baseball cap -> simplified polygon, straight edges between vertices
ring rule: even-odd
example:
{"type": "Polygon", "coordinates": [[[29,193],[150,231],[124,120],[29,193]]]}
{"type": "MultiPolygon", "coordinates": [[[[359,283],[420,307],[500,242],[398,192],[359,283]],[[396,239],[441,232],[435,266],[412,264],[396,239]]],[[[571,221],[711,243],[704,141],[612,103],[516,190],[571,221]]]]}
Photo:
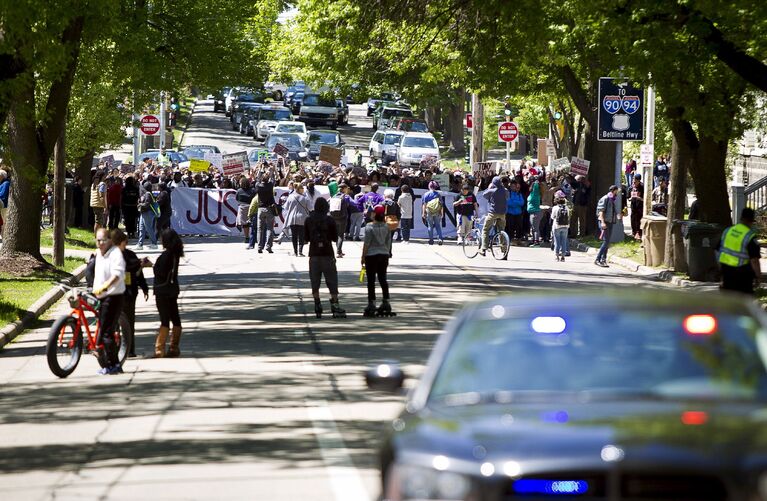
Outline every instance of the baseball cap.
{"type": "Polygon", "coordinates": [[[374,207],[374,213],[378,215],[384,215],[385,213],[385,207],[382,205],[378,205],[374,207]]]}

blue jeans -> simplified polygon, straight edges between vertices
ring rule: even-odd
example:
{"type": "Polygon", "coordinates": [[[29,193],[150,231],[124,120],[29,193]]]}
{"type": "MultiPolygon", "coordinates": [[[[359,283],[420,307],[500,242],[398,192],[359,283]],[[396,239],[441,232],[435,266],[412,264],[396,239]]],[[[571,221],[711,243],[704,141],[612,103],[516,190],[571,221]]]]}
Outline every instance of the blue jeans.
{"type": "MultiPolygon", "coordinates": [[[[610,236],[612,231],[613,225],[612,223],[607,223],[606,228],[603,232],[603,239],[602,244],[598,252],[596,260],[606,262],[608,249],[610,244],[610,236]]],[[[600,224],[598,221],[598,228],[600,228],[600,224]]]]}
{"type": "Polygon", "coordinates": [[[350,214],[350,221],[348,231],[351,239],[359,239],[363,220],[363,212],[354,212],[350,214]]]}
{"type": "Polygon", "coordinates": [[[248,247],[252,248],[256,245],[258,230],[258,211],[250,218],[250,225],[251,229],[249,239],[248,247]]]}
{"type": "Polygon", "coordinates": [[[429,243],[432,244],[434,240],[433,239],[433,234],[435,227],[440,241],[443,240],[441,225],[441,217],[438,215],[426,215],[429,237],[429,243]]]}
{"type": "Polygon", "coordinates": [[[406,242],[410,240],[410,236],[411,230],[413,226],[413,218],[407,219],[401,219],[400,222],[402,234],[402,239],[406,242]]]}
{"type": "Polygon", "coordinates": [[[267,250],[271,250],[274,234],[273,230],[275,217],[271,210],[268,208],[259,208],[258,212],[258,216],[259,250],[263,250],[266,245],[267,250]]]}
{"type": "Polygon", "coordinates": [[[555,255],[560,256],[564,256],[567,251],[568,227],[561,227],[553,230],[555,250],[555,255]]]}
{"type": "Polygon", "coordinates": [[[139,223],[139,231],[138,246],[143,246],[145,235],[148,235],[153,245],[157,245],[157,236],[155,228],[156,218],[153,211],[149,210],[141,213],[139,223]]]}

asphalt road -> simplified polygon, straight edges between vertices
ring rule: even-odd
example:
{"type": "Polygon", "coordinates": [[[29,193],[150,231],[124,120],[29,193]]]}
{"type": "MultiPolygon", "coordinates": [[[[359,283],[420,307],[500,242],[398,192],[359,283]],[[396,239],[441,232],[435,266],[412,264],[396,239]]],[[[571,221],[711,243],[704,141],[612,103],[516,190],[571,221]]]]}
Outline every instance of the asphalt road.
{"type": "MultiPolygon", "coordinates": [[[[73,375],[61,381],[48,372],[43,347],[50,321],[27,333],[0,353],[0,500],[121,499],[221,499],[351,501],[375,500],[380,493],[376,455],[381,433],[401,409],[404,397],[370,392],[364,388],[363,369],[382,360],[400,360],[408,376],[417,377],[441,328],[465,302],[502,293],[521,294],[534,289],[599,288],[609,295],[610,287],[665,287],[614,268],[597,268],[587,256],[575,254],[565,263],[556,262],[548,249],[513,248],[509,262],[499,263],[490,257],[468,260],[456,245],[395,244],[390,277],[395,318],[369,319],[360,314],[366,304],[365,287],[358,282],[360,243],[345,243],[346,257],[338,261],[342,304],[349,312],[349,319],[314,319],[305,258],[290,257],[285,243],[272,255],[247,251],[240,239],[188,238],[181,268],[183,336],[180,359],[150,359],[158,318],[153,302],[140,299],[137,308],[137,350],[140,356],[127,362],[124,376],[96,376],[97,362],[86,355],[73,375]]],[[[237,151],[250,142],[225,127],[223,114],[214,115],[201,108],[185,141],[213,143],[228,151],[237,151]]],[[[369,129],[351,128],[343,134],[352,143],[369,136],[369,129]]],[[[52,318],[67,311],[61,303],[48,315],[52,318]]],[[[153,259],[157,252],[142,252],[153,259]]]]}

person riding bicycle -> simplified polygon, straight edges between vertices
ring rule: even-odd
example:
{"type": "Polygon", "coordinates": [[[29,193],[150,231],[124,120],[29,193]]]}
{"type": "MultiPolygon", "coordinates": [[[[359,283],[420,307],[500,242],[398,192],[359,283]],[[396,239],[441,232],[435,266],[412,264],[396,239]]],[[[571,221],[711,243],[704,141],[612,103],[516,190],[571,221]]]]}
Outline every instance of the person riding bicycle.
{"type": "Polygon", "coordinates": [[[123,373],[118,356],[118,347],[115,341],[114,333],[117,328],[123,305],[123,295],[126,289],[125,280],[126,265],[121,250],[112,244],[108,231],[103,228],[99,228],[96,235],[98,250],[95,261],[93,294],[100,300],[99,315],[99,341],[104,347],[103,360],[104,366],[98,373],[102,375],[123,373]]]}
{"type": "Polygon", "coordinates": [[[458,243],[462,242],[471,231],[474,217],[478,212],[478,204],[475,195],[471,192],[471,188],[469,184],[464,184],[461,189],[461,193],[456,199],[454,203],[454,209],[458,217],[457,228],[458,226],[458,243]]]}
{"type": "Polygon", "coordinates": [[[483,197],[488,201],[487,210],[487,215],[483,226],[482,235],[482,247],[479,253],[484,256],[489,246],[491,229],[494,225],[498,232],[503,231],[505,227],[505,223],[509,193],[504,187],[500,176],[495,176],[492,180],[491,184],[483,193],[483,197]]]}

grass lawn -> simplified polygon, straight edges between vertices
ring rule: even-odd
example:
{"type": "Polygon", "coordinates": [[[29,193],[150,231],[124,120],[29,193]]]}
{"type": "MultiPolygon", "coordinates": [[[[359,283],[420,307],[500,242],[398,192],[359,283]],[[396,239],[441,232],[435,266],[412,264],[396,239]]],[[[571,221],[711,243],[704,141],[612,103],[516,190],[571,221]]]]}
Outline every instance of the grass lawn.
{"type": "MultiPolygon", "coordinates": [[[[94,250],[96,245],[94,235],[92,231],[78,228],[69,228],[70,234],[65,236],[65,248],[85,250],[94,250]]],[[[52,248],[53,246],[53,229],[49,228],[42,231],[41,238],[41,247],[52,248]]]]}
{"type": "MultiPolygon", "coordinates": [[[[34,272],[28,276],[20,277],[0,273],[0,326],[21,319],[28,308],[51,288],[52,284],[56,281],[68,278],[73,270],[85,263],[84,259],[67,257],[63,268],[46,272],[34,272]]],[[[53,257],[48,254],[45,258],[50,261],[53,257]]]]}
{"type": "MultiPolygon", "coordinates": [[[[639,264],[644,265],[644,255],[641,246],[641,241],[637,241],[630,237],[626,237],[623,242],[615,243],[611,244],[609,250],[609,254],[633,260],[639,264]]],[[[599,248],[602,242],[594,237],[592,235],[578,239],[578,241],[587,245],[593,248],[599,248]]]]}

